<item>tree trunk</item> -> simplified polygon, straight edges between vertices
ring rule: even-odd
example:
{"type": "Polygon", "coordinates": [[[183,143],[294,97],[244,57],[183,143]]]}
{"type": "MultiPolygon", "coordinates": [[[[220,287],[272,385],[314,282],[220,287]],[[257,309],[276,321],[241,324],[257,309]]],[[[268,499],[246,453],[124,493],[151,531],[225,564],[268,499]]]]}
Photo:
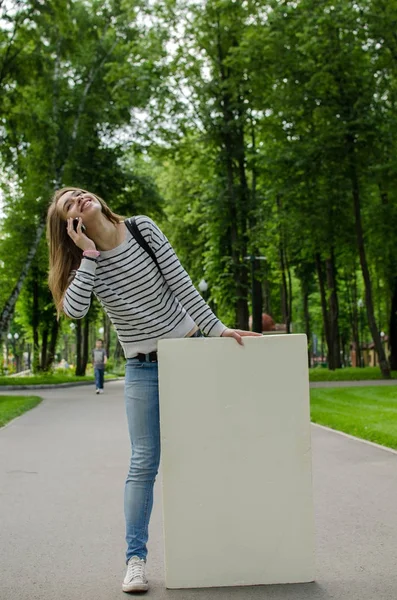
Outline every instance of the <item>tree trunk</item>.
{"type": "Polygon", "coordinates": [[[240,255],[238,247],[239,243],[238,224],[238,220],[236,202],[236,197],[234,183],[233,165],[232,156],[232,145],[229,133],[225,133],[224,137],[226,157],[225,155],[227,176],[227,183],[229,199],[229,213],[232,255],[233,275],[235,282],[236,301],[235,306],[235,319],[237,327],[242,328],[240,324],[248,318],[248,308],[246,305],[246,290],[243,289],[242,270],[245,266],[240,260],[239,255],[240,255]]]}
{"type": "Polygon", "coordinates": [[[329,325],[329,320],[328,315],[326,294],[324,277],[321,258],[319,253],[316,253],[315,257],[317,274],[318,276],[320,291],[321,304],[323,320],[323,335],[325,335],[325,339],[329,355],[329,350],[331,346],[330,338],[329,325]]]}
{"type": "Polygon", "coordinates": [[[397,277],[395,277],[394,282],[394,286],[391,304],[390,316],[389,329],[389,337],[390,359],[390,366],[391,370],[397,370],[397,277]]]}
{"type": "Polygon", "coordinates": [[[89,345],[89,340],[90,320],[88,314],[84,319],[83,335],[82,346],[82,374],[85,375],[88,361],[89,345]]]}
{"type": "MultiPolygon", "coordinates": [[[[236,128],[235,136],[236,140],[234,145],[238,169],[239,184],[238,189],[238,201],[237,211],[240,227],[239,235],[240,239],[240,258],[242,270],[240,278],[241,280],[241,299],[238,310],[238,328],[248,330],[249,313],[248,308],[248,301],[249,285],[248,281],[249,275],[249,270],[245,258],[247,254],[247,245],[248,241],[247,226],[251,203],[249,188],[247,180],[246,171],[245,135],[244,134],[244,107],[241,96],[239,100],[238,115],[239,119],[236,128]]],[[[260,312],[262,308],[262,300],[260,297],[260,312]]]]}
{"type": "Polygon", "coordinates": [[[253,257],[251,257],[252,275],[252,331],[260,333],[262,332],[262,306],[263,302],[262,293],[262,286],[260,281],[256,277],[256,273],[259,268],[259,260],[257,260],[253,257]]]}
{"type": "Polygon", "coordinates": [[[104,346],[106,351],[106,355],[110,358],[110,353],[111,347],[110,349],[111,339],[111,322],[109,318],[105,312],[104,314],[103,320],[104,334],[104,346]]]}
{"type": "Polygon", "coordinates": [[[288,295],[287,282],[285,272],[285,268],[283,255],[283,251],[280,244],[279,252],[280,256],[280,264],[282,280],[281,291],[281,305],[283,321],[286,326],[286,332],[290,334],[290,327],[288,309],[288,295]]]}
{"type": "Polygon", "coordinates": [[[46,368],[47,349],[48,339],[48,328],[44,327],[42,334],[41,356],[40,363],[40,370],[45,372],[46,368]]]}
{"type": "Polygon", "coordinates": [[[324,360],[324,327],[321,332],[321,361],[323,364],[324,360]]]}
{"type": "Polygon", "coordinates": [[[331,369],[341,368],[340,355],[340,339],[338,319],[339,315],[337,292],[336,285],[334,248],[331,248],[330,257],[326,259],[326,275],[329,292],[329,309],[328,316],[330,341],[329,354],[329,361],[331,369]]]}
{"type": "Polygon", "coordinates": [[[305,330],[307,338],[308,362],[308,367],[311,368],[312,366],[312,343],[310,323],[309,298],[309,294],[308,289],[306,283],[303,280],[302,282],[303,308],[305,325],[305,330]]]}
{"type": "MultiPolygon", "coordinates": [[[[389,282],[390,298],[386,305],[386,315],[389,311],[389,358],[390,368],[392,371],[397,370],[397,278],[392,271],[392,277],[388,276],[389,282]]],[[[388,206],[390,202],[388,192],[379,185],[381,202],[383,206],[388,206]]],[[[385,249],[385,256],[386,264],[391,265],[393,262],[390,247],[387,245],[385,249]]],[[[394,233],[389,223],[388,224],[387,230],[384,232],[386,236],[393,236],[394,233]]]]}
{"type": "Polygon", "coordinates": [[[353,342],[355,347],[356,359],[356,366],[361,368],[362,364],[359,331],[358,303],[357,292],[357,281],[355,269],[353,269],[352,278],[352,298],[351,302],[352,312],[352,328],[353,342]]]}
{"type": "Polygon", "coordinates": [[[244,210],[247,187],[245,171],[245,158],[244,135],[236,120],[236,114],[232,107],[232,100],[227,88],[230,80],[230,68],[224,64],[225,57],[221,37],[221,27],[218,16],[217,29],[217,44],[219,75],[223,85],[223,89],[219,98],[219,104],[222,111],[223,123],[221,133],[226,171],[228,193],[229,197],[229,218],[231,237],[232,258],[236,300],[235,305],[235,317],[237,328],[248,329],[248,321],[249,317],[247,297],[248,287],[248,269],[244,259],[246,252],[246,218],[241,218],[241,209],[244,210]],[[235,182],[235,164],[238,164],[240,185],[238,199],[235,182]]]}
{"type": "Polygon", "coordinates": [[[82,362],[82,319],[78,319],[76,322],[76,330],[75,328],[76,336],[76,363],[75,376],[79,376],[83,375],[82,362]]]}
{"type": "Polygon", "coordinates": [[[290,305],[286,273],[286,265],[284,241],[284,234],[282,222],[282,206],[280,193],[276,195],[276,202],[278,211],[279,225],[279,252],[280,268],[282,280],[281,297],[281,305],[284,324],[285,324],[287,333],[290,333],[290,314],[289,309],[290,305]]]}
{"type": "Polygon", "coordinates": [[[285,261],[287,274],[288,284],[288,324],[287,333],[291,333],[292,313],[292,285],[291,270],[289,264],[289,263],[286,252],[285,253],[285,261]]]}
{"type": "MultiPolygon", "coordinates": [[[[261,282],[256,276],[257,271],[258,273],[260,261],[251,257],[251,265],[252,271],[251,275],[252,279],[252,330],[255,332],[262,333],[262,328],[263,295],[261,282]]],[[[254,122],[251,115],[250,123],[251,129],[251,154],[253,155],[252,162],[252,180],[250,201],[249,222],[250,233],[252,242],[252,235],[255,225],[255,215],[257,200],[256,192],[257,184],[256,153],[256,139],[254,122]]],[[[253,244],[253,254],[255,255],[259,254],[259,250],[255,243],[253,244]]]]}
{"type": "Polygon", "coordinates": [[[115,361],[116,361],[121,358],[123,354],[123,350],[118,338],[117,337],[116,348],[115,346],[114,357],[115,361]]]}
{"type": "MultiPolygon", "coordinates": [[[[244,329],[248,329],[248,320],[249,316],[247,299],[248,279],[247,266],[244,261],[245,252],[240,249],[242,245],[239,233],[238,224],[238,216],[236,192],[234,182],[233,162],[232,158],[233,152],[233,144],[229,133],[225,133],[224,138],[226,154],[226,165],[228,186],[230,219],[231,242],[234,277],[236,284],[236,288],[235,319],[237,328],[244,329]]],[[[224,128],[228,128],[227,123],[224,128]]]]}
{"type": "Polygon", "coordinates": [[[68,364],[69,362],[69,335],[67,334],[66,333],[63,337],[64,347],[63,354],[63,358],[68,364]]]}
{"type": "Polygon", "coordinates": [[[27,355],[28,353],[27,360],[27,367],[30,371],[31,369],[32,364],[31,351],[31,345],[29,342],[27,345],[27,355]]]}
{"type": "Polygon", "coordinates": [[[380,334],[376,322],[374,311],[372,289],[365,249],[361,215],[361,207],[359,183],[356,169],[355,158],[354,139],[352,135],[347,135],[347,147],[350,164],[350,176],[352,187],[353,204],[354,210],[356,235],[361,267],[365,286],[365,295],[368,323],[379,361],[379,364],[383,377],[388,379],[391,377],[390,370],[383,346],[380,334]]]}
{"type": "Polygon", "coordinates": [[[53,364],[55,356],[59,330],[59,322],[55,315],[52,322],[50,341],[49,348],[46,359],[45,369],[46,371],[50,370],[53,364]]]}
{"type": "Polygon", "coordinates": [[[33,298],[32,309],[32,319],[33,341],[33,372],[36,372],[40,370],[40,359],[39,336],[39,332],[38,330],[40,318],[39,311],[39,289],[37,277],[37,268],[34,267],[33,271],[32,284],[32,294],[33,298]]]}
{"type": "Polygon", "coordinates": [[[263,283],[263,304],[264,312],[270,315],[272,311],[271,296],[270,286],[269,279],[269,266],[266,260],[265,262],[265,273],[263,283]]]}

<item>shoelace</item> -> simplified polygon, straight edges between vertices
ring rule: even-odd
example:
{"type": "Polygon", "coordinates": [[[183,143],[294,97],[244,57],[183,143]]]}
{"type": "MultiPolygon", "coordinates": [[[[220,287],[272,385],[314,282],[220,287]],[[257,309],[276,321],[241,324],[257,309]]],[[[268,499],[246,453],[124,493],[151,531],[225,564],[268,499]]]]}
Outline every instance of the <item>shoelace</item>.
{"type": "Polygon", "coordinates": [[[129,580],[130,580],[138,579],[145,583],[145,572],[144,570],[145,566],[145,562],[140,560],[133,560],[128,563],[128,567],[127,574],[129,580]]]}

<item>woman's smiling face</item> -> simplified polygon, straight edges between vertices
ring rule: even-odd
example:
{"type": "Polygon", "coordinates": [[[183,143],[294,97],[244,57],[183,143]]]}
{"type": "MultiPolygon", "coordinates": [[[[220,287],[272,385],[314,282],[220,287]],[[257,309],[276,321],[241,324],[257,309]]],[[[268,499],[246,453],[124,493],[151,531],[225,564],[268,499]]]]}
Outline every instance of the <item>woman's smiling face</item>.
{"type": "Polygon", "coordinates": [[[94,195],[82,190],[74,190],[63,193],[56,204],[60,215],[65,221],[70,218],[82,218],[83,222],[89,221],[97,212],[103,210],[100,202],[96,199],[94,195]]]}

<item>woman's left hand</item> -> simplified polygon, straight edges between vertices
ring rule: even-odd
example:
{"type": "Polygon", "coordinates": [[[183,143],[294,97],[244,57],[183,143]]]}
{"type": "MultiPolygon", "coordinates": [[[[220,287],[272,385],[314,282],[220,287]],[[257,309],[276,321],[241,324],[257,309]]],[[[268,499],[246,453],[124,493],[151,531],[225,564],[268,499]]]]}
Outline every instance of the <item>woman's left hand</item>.
{"type": "Polygon", "coordinates": [[[235,338],[240,345],[244,345],[243,342],[242,337],[249,336],[251,337],[256,336],[262,336],[262,334],[260,333],[242,330],[234,329],[232,329],[226,328],[221,335],[221,337],[230,337],[235,338]]]}

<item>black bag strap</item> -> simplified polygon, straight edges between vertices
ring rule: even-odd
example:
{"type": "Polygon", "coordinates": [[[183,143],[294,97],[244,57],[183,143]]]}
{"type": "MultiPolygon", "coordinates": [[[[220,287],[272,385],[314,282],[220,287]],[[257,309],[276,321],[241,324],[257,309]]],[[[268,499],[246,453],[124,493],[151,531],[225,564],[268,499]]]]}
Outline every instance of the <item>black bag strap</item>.
{"type": "Polygon", "coordinates": [[[134,216],[133,218],[125,220],[125,224],[128,229],[133,237],[137,242],[147,253],[152,259],[156,265],[160,273],[162,274],[162,272],[156,257],[152,249],[146,241],[139,230],[134,216]]]}

